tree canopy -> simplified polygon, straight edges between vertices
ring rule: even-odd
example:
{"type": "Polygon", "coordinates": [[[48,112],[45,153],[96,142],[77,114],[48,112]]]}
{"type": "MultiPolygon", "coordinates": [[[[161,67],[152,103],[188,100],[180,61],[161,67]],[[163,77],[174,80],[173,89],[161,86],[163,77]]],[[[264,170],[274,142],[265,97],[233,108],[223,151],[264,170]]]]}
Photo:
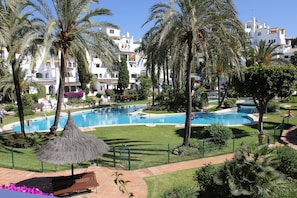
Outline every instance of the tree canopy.
{"type": "Polygon", "coordinates": [[[293,65],[285,66],[272,65],[268,66],[255,66],[247,67],[243,72],[242,79],[235,75],[232,82],[237,92],[242,96],[248,97],[252,97],[255,104],[259,113],[259,125],[258,129],[260,133],[263,133],[263,116],[266,111],[268,102],[277,96],[283,98],[290,96],[296,87],[297,75],[297,70],[293,65]]]}

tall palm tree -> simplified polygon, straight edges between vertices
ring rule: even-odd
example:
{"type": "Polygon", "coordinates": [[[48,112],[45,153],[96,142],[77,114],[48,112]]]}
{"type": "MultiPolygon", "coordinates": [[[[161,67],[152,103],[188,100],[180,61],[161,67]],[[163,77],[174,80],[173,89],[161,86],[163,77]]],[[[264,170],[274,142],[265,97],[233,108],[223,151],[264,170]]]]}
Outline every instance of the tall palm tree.
{"type": "Polygon", "coordinates": [[[273,64],[286,64],[290,63],[286,60],[279,57],[280,56],[284,53],[279,52],[278,49],[280,46],[273,43],[269,43],[267,44],[265,40],[261,40],[255,48],[250,47],[248,51],[247,52],[247,66],[256,65],[265,65],[267,66],[273,64]]]}
{"type": "Polygon", "coordinates": [[[43,34],[46,28],[45,24],[37,18],[33,18],[31,17],[34,10],[28,9],[28,2],[24,0],[5,0],[0,2],[0,38],[1,46],[5,47],[9,54],[6,60],[5,60],[12,69],[12,75],[15,88],[15,92],[21,128],[21,131],[25,137],[26,136],[25,132],[24,123],[24,117],[22,101],[22,94],[20,78],[19,73],[20,75],[21,65],[24,59],[28,56],[34,57],[38,52],[38,45],[41,43],[43,34]]]}
{"type": "Polygon", "coordinates": [[[219,41],[218,45],[224,45],[225,39],[221,39],[226,37],[227,33],[242,35],[243,29],[241,23],[237,18],[235,8],[231,0],[224,1],[218,0],[172,0],[168,3],[158,3],[152,6],[150,16],[146,22],[155,21],[154,27],[148,31],[151,32],[159,39],[159,46],[161,46],[165,43],[171,43],[172,57],[173,60],[181,60],[181,62],[185,62],[185,73],[186,77],[185,84],[186,89],[185,94],[187,99],[185,128],[183,145],[189,145],[189,141],[191,134],[191,123],[192,97],[191,74],[194,66],[198,68],[199,64],[198,61],[201,54],[207,54],[207,40],[214,37],[219,41]]]}
{"type": "MultiPolygon", "coordinates": [[[[86,52],[81,54],[87,57],[87,53],[91,56],[96,54],[101,58],[105,66],[111,68],[116,59],[114,53],[116,48],[111,38],[104,32],[99,29],[109,26],[107,27],[116,27],[115,25],[108,23],[103,23],[98,21],[98,17],[105,15],[111,15],[111,13],[108,9],[100,8],[98,6],[99,0],[51,0],[53,8],[52,13],[47,11],[51,1],[47,1],[47,4],[41,0],[38,1],[41,14],[46,12],[45,16],[49,22],[53,21],[52,42],[50,42],[50,46],[60,53],[60,79],[58,93],[57,106],[55,114],[55,119],[50,131],[51,134],[55,133],[58,125],[62,105],[64,98],[65,79],[67,72],[67,60],[71,57],[75,57],[78,52],[86,52]]],[[[87,58],[83,58],[83,60],[88,60],[87,58]]]]}

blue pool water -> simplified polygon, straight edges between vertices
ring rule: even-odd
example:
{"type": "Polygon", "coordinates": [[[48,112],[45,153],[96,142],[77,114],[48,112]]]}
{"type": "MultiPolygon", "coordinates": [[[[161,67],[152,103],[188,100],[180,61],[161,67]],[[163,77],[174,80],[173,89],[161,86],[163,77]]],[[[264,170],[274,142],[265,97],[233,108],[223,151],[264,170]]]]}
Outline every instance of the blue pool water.
{"type": "MultiPolygon", "coordinates": [[[[71,114],[77,126],[79,127],[100,126],[115,125],[156,124],[185,124],[185,113],[164,115],[152,115],[148,114],[145,116],[137,111],[146,107],[143,105],[136,105],[134,106],[116,107],[110,108],[106,108],[75,113],[71,114]]],[[[197,124],[205,125],[215,123],[226,125],[231,125],[248,124],[252,123],[252,119],[248,117],[246,113],[234,112],[228,113],[195,113],[195,117],[192,121],[192,124],[197,124]]],[[[54,121],[54,117],[48,117],[46,118],[32,120],[32,125],[28,127],[25,123],[25,128],[26,132],[31,132],[47,130],[48,132],[54,121]]],[[[58,128],[62,129],[65,125],[68,118],[66,114],[62,114],[60,118],[58,128]]],[[[13,130],[20,132],[20,124],[12,125],[13,130]]]]}

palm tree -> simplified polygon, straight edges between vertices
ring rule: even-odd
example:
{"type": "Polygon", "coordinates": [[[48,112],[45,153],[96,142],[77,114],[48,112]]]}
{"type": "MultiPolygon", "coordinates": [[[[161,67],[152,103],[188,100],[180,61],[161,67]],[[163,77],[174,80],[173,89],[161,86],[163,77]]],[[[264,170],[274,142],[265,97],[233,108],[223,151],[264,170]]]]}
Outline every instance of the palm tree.
{"type": "Polygon", "coordinates": [[[29,55],[33,61],[35,56],[38,52],[38,45],[41,43],[43,34],[45,31],[45,25],[42,21],[37,18],[30,18],[34,10],[28,9],[28,2],[19,0],[20,1],[16,1],[5,0],[1,1],[0,8],[0,19],[1,23],[0,34],[0,38],[1,46],[7,49],[9,54],[5,61],[6,61],[12,70],[12,75],[15,88],[15,92],[21,128],[21,131],[25,137],[26,136],[25,132],[24,123],[24,117],[22,101],[22,94],[20,78],[20,73],[22,61],[29,55]]]}
{"type": "MultiPolygon", "coordinates": [[[[12,75],[8,75],[6,76],[1,78],[0,81],[0,89],[3,95],[3,96],[7,96],[10,100],[15,101],[16,96],[15,95],[15,86],[12,75]]],[[[30,91],[30,87],[34,87],[37,88],[37,83],[28,78],[26,78],[26,74],[28,73],[27,69],[23,69],[21,67],[19,71],[18,69],[19,75],[18,73],[19,80],[20,86],[19,84],[21,96],[25,93],[29,93],[30,91]]]]}
{"type": "MultiPolygon", "coordinates": [[[[116,48],[111,38],[105,33],[99,30],[102,28],[107,27],[117,27],[109,23],[101,23],[92,19],[105,15],[111,15],[111,13],[108,9],[98,8],[99,0],[52,0],[53,8],[53,13],[47,12],[49,5],[40,0],[39,2],[41,6],[39,6],[41,13],[48,13],[45,16],[49,22],[53,21],[52,42],[50,42],[50,46],[60,53],[60,79],[58,93],[57,105],[54,122],[50,130],[50,134],[55,133],[58,125],[62,105],[64,98],[64,93],[65,79],[67,72],[67,60],[71,57],[75,57],[78,52],[85,52],[80,54],[86,57],[88,52],[91,56],[96,54],[101,58],[106,67],[111,67],[115,61],[115,54],[116,48]]],[[[83,60],[87,60],[87,58],[83,58],[83,60]]],[[[38,5],[34,4],[37,8],[38,5]]]]}
{"type": "Polygon", "coordinates": [[[281,174],[274,168],[280,163],[275,149],[270,148],[266,145],[255,146],[247,145],[243,145],[241,149],[236,152],[234,159],[224,163],[224,165],[219,169],[214,177],[214,181],[217,186],[214,188],[219,189],[223,189],[226,191],[220,195],[222,196],[231,197],[270,197],[283,188],[285,183],[281,174]]]}
{"type": "Polygon", "coordinates": [[[290,63],[286,60],[278,57],[284,54],[280,52],[278,52],[278,48],[281,46],[276,44],[272,43],[267,44],[265,40],[261,40],[255,48],[250,47],[248,51],[247,52],[247,66],[258,65],[265,65],[267,66],[273,64],[287,64],[290,63]]]}
{"type": "Polygon", "coordinates": [[[232,1],[208,0],[172,0],[168,3],[158,3],[152,6],[151,10],[151,14],[145,24],[151,21],[155,21],[154,27],[148,31],[154,34],[155,40],[159,40],[159,47],[166,43],[171,43],[172,57],[173,60],[180,60],[181,63],[185,63],[185,72],[186,78],[185,82],[186,108],[186,118],[183,145],[189,145],[189,141],[191,134],[191,122],[192,100],[192,96],[191,75],[193,66],[199,66],[199,55],[207,55],[207,40],[214,37],[219,41],[218,45],[224,45],[225,38],[228,33],[242,35],[243,29],[241,24],[236,15],[236,11],[232,1]]]}

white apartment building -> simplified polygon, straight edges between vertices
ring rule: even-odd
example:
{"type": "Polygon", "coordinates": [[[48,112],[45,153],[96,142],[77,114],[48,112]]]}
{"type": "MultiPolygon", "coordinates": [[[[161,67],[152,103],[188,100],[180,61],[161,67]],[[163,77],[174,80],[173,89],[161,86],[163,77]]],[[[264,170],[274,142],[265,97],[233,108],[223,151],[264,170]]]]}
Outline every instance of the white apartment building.
{"type": "MultiPolygon", "coordinates": [[[[139,86],[138,78],[141,74],[145,74],[145,61],[141,53],[137,53],[136,49],[140,47],[140,42],[135,42],[132,35],[131,37],[128,32],[124,35],[120,35],[120,30],[113,28],[107,28],[101,31],[104,31],[112,38],[119,48],[120,52],[118,55],[120,61],[120,55],[126,55],[127,61],[127,65],[129,73],[129,89],[137,89],[139,86]]],[[[59,56],[55,57],[50,57],[43,63],[40,58],[33,70],[30,67],[30,60],[22,62],[22,68],[27,69],[27,77],[45,86],[46,88],[46,93],[50,95],[54,95],[57,91],[59,86],[59,77],[60,79],[59,71],[60,63],[59,56]]],[[[100,58],[96,56],[93,57],[89,55],[88,62],[89,60],[89,71],[97,77],[97,81],[94,88],[99,92],[104,93],[108,89],[116,89],[118,81],[118,71],[113,69],[110,74],[104,64],[100,58]]],[[[68,69],[65,85],[65,91],[77,91],[80,84],[78,75],[77,64],[73,58],[69,58],[67,62],[67,71],[68,69]]]]}
{"type": "Polygon", "coordinates": [[[248,35],[253,47],[256,47],[258,43],[262,40],[266,41],[267,44],[270,43],[276,44],[281,46],[278,48],[279,52],[283,53],[283,58],[287,59],[289,62],[291,57],[297,49],[291,47],[291,40],[294,38],[290,38],[286,37],[284,28],[276,27],[270,28],[272,27],[270,27],[264,23],[257,21],[255,17],[254,17],[250,20],[244,23],[244,27],[245,31],[248,35]]]}
{"type": "MultiPolygon", "coordinates": [[[[118,61],[121,55],[125,55],[127,60],[127,64],[129,73],[129,85],[128,89],[135,89],[139,88],[138,78],[141,74],[145,74],[145,59],[143,59],[143,54],[136,52],[140,46],[141,42],[137,41],[135,42],[132,36],[127,32],[124,36],[120,34],[120,30],[115,28],[108,27],[101,30],[108,34],[114,41],[118,47],[120,51],[118,55],[118,61]]],[[[90,71],[97,76],[97,81],[96,90],[103,92],[107,89],[113,89],[117,88],[118,76],[118,71],[115,70],[111,73],[108,72],[107,69],[102,62],[98,57],[92,57],[90,61],[90,71]]]]}

